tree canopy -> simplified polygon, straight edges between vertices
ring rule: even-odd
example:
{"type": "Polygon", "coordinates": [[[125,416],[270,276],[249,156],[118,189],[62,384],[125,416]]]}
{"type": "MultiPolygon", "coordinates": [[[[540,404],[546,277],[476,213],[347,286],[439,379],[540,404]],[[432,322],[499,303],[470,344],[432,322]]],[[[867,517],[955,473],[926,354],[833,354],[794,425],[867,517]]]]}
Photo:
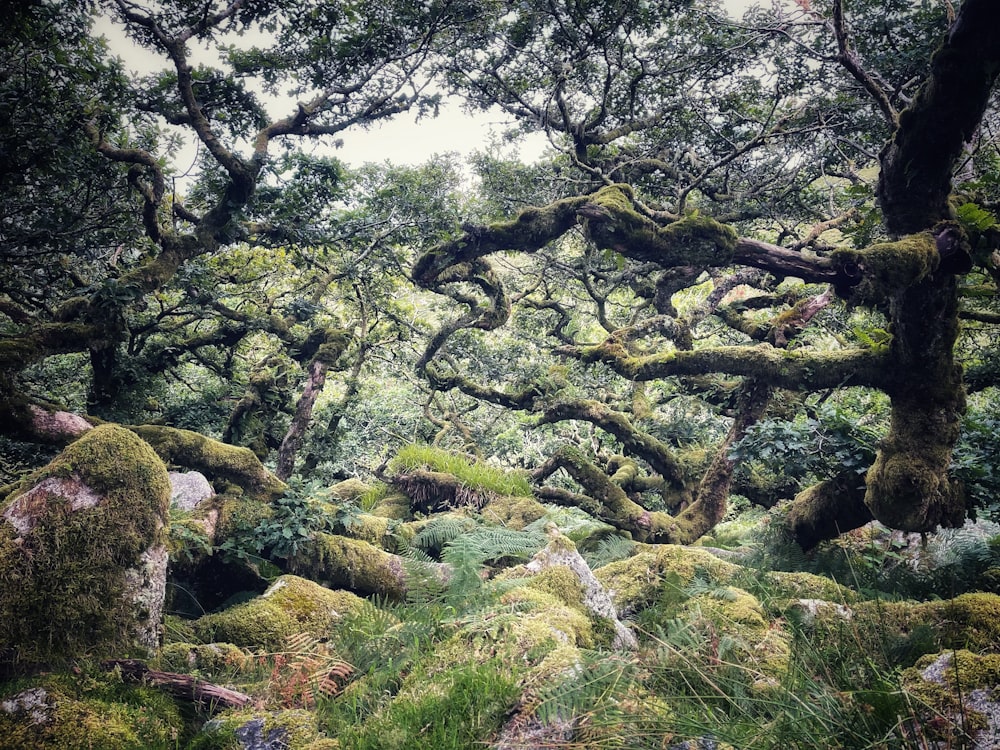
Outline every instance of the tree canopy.
{"type": "Polygon", "coordinates": [[[642,541],[694,542],[722,518],[733,493],[768,506],[799,493],[786,513],[790,531],[804,547],[876,518],[892,528],[922,532],[961,523],[971,508],[958,450],[969,393],[989,392],[997,384],[1000,170],[995,82],[1000,70],[1000,9],[987,0],[944,2],[804,0],[730,16],[722,4],[665,0],[487,3],[362,0],[358,2],[64,0],[21,5],[2,34],[0,219],[0,430],[8,483],[46,456],[36,445],[62,446],[102,420],[129,425],[165,459],[272,500],[292,477],[343,478],[374,473],[400,444],[434,442],[529,470],[542,500],[579,506],[642,541]],[[411,110],[428,129],[444,95],[473,110],[502,110],[511,122],[509,137],[542,132],[552,145],[543,160],[524,164],[493,143],[464,164],[445,154],[416,167],[381,164],[349,169],[335,151],[337,136],[411,110]],[[787,426],[806,422],[828,430],[821,460],[755,485],[746,466],[763,467],[787,426]],[[95,13],[104,14],[163,69],[136,79],[91,30],[95,13]],[[192,146],[199,154],[194,169],[182,163],[192,146]]]}

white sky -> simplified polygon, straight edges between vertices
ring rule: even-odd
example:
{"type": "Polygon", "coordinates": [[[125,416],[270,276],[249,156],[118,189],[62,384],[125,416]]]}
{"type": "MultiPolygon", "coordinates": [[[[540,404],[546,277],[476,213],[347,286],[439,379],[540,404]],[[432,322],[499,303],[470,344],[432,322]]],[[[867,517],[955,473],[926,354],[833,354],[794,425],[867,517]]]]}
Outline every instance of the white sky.
{"type": "MultiPolygon", "coordinates": [[[[336,150],[335,155],[350,166],[358,166],[367,162],[391,162],[397,164],[421,164],[437,153],[456,152],[463,156],[485,148],[492,137],[501,135],[507,123],[499,109],[486,113],[467,114],[454,100],[444,102],[437,118],[425,118],[416,123],[414,113],[403,113],[388,121],[376,124],[367,129],[356,128],[339,134],[344,146],[336,150]]],[[[94,33],[106,37],[112,53],[120,57],[133,73],[146,74],[164,68],[167,61],[137,46],[116,26],[106,18],[102,18],[95,24],[94,33]]],[[[536,134],[523,140],[516,151],[522,160],[530,162],[538,158],[549,144],[544,136],[536,134]]],[[[725,0],[724,4],[734,17],[739,17],[755,0],[725,0]]],[[[273,113],[284,117],[287,112],[273,113]]]]}

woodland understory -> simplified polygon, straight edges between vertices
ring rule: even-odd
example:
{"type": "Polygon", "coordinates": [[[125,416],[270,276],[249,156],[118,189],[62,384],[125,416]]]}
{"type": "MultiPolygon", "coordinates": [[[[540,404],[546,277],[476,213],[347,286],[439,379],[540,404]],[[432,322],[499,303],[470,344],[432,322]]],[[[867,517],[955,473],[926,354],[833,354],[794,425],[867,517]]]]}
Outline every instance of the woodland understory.
{"type": "Polygon", "coordinates": [[[661,0],[555,2],[198,0],[56,0],[21,3],[0,35],[0,739],[11,750],[35,748],[497,748],[1000,748],[1000,207],[1000,7],[989,0],[796,0],[767,7],[661,0]],[[415,117],[414,144],[453,108],[502,120],[504,129],[472,155],[438,154],[417,165],[351,162],[339,139],[391,120],[415,117]],[[545,153],[531,163],[518,156],[525,139],[546,139],[545,153]],[[110,43],[94,31],[96,18],[121,37],[110,43]]]}

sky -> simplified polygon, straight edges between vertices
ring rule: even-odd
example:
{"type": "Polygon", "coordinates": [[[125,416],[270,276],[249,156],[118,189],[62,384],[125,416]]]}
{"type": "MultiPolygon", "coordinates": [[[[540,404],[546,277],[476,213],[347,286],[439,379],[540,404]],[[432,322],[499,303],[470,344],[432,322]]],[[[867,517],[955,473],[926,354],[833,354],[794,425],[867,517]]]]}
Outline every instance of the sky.
{"type": "MultiPolygon", "coordinates": [[[[499,109],[484,113],[464,112],[456,100],[445,101],[437,118],[425,118],[417,122],[413,113],[403,113],[388,121],[376,124],[367,129],[355,128],[339,135],[344,145],[333,154],[353,168],[369,162],[416,165],[425,162],[436,154],[455,152],[462,156],[484,149],[492,138],[501,134],[508,123],[499,109]]],[[[112,53],[122,58],[127,68],[138,74],[147,74],[165,67],[165,61],[134,44],[108,18],[102,18],[95,24],[94,33],[105,37],[112,53]]],[[[549,144],[544,135],[536,134],[524,139],[512,150],[520,159],[529,163],[540,157],[549,144]]],[[[724,4],[732,16],[737,17],[755,0],[726,0],[724,4]]],[[[194,150],[192,146],[190,159],[194,160],[194,150]]]]}
{"type": "MultiPolygon", "coordinates": [[[[484,148],[493,135],[499,136],[508,123],[499,109],[485,113],[469,113],[462,110],[457,100],[444,101],[437,118],[423,118],[418,122],[414,113],[403,113],[390,120],[366,128],[354,128],[337,135],[344,145],[335,151],[335,156],[355,168],[367,162],[391,162],[395,164],[420,164],[437,154],[456,152],[463,156],[484,148]]],[[[95,25],[93,34],[106,37],[111,53],[121,58],[128,69],[138,75],[145,75],[167,67],[164,59],[138,46],[126,37],[120,28],[106,18],[100,18],[95,25]]],[[[518,156],[529,162],[539,157],[548,144],[543,135],[527,137],[517,150],[518,156]]]]}

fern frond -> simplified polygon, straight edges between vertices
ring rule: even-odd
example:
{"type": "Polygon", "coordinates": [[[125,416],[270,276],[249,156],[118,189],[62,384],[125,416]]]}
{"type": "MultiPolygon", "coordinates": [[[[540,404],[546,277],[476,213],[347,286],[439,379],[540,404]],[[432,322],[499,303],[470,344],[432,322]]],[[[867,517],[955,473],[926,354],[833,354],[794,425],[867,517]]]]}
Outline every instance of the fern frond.
{"type": "Polygon", "coordinates": [[[629,558],[635,553],[636,543],[631,538],[618,534],[613,534],[603,537],[594,549],[589,551],[580,551],[591,569],[595,570],[612,562],[629,558]]]}
{"type": "Polygon", "coordinates": [[[545,534],[537,531],[518,531],[502,527],[481,527],[453,539],[444,548],[442,555],[444,561],[454,563],[456,558],[467,556],[481,563],[498,560],[502,558],[528,559],[548,543],[545,534]]]}
{"type": "Polygon", "coordinates": [[[412,539],[411,545],[432,554],[440,553],[443,547],[454,539],[476,527],[476,523],[472,519],[455,516],[440,516],[430,520],[427,525],[412,539]]]}

